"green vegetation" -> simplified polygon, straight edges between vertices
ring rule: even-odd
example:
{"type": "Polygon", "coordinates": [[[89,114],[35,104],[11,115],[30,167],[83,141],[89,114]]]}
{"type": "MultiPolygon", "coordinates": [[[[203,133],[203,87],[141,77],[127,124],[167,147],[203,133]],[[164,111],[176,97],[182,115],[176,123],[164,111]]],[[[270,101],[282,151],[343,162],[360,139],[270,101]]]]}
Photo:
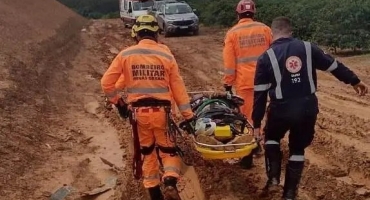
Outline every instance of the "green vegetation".
{"type": "Polygon", "coordinates": [[[81,15],[87,18],[91,18],[95,19],[102,18],[118,18],[119,16],[119,1],[117,0],[56,0],[71,8],[81,15]]]}
{"type": "MultiPolygon", "coordinates": [[[[306,40],[312,41],[324,46],[331,47],[336,51],[336,48],[358,50],[370,48],[370,1],[368,0],[274,0],[255,0],[257,7],[257,14],[256,19],[268,25],[270,25],[273,18],[280,16],[286,16],[292,19],[295,28],[294,33],[296,37],[306,40]]],[[[202,22],[206,25],[214,25],[230,27],[235,24],[236,16],[235,10],[238,0],[188,0],[192,7],[196,8],[200,17],[202,22]]]]}
{"type": "MultiPolygon", "coordinates": [[[[255,0],[257,5],[257,14],[256,19],[268,25],[270,25],[273,18],[282,15],[290,17],[293,21],[295,29],[294,32],[295,36],[302,39],[312,41],[325,46],[331,47],[336,50],[336,48],[358,50],[370,48],[370,0],[266,0],[255,0]]],[[[235,7],[239,0],[186,0],[192,7],[197,9],[197,13],[202,23],[209,26],[213,26],[230,27],[236,23],[236,18],[235,7]]],[[[118,11],[119,5],[118,0],[58,0],[82,15],[89,18],[114,18],[119,17],[118,11]]]]}

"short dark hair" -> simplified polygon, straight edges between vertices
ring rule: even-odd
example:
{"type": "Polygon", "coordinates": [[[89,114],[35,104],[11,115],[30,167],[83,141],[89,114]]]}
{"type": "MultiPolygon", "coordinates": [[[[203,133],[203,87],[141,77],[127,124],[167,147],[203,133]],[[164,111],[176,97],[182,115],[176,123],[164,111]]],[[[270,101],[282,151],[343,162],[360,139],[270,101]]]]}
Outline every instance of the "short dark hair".
{"type": "Polygon", "coordinates": [[[271,26],[271,28],[273,32],[284,33],[290,33],[292,30],[292,25],[291,21],[288,17],[282,16],[281,16],[273,19],[271,26]]]}
{"type": "Polygon", "coordinates": [[[239,14],[239,19],[248,18],[253,18],[254,17],[254,13],[250,12],[247,12],[239,14]]]}
{"type": "Polygon", "coordinates": [[[144,29],[145,30],[141,30],[137,32],[137,35],[142,38],[146,37],[145,38],[151,37],[149,38],[155,38],[157,34],[157,32],[155,32],[144,29]]]}

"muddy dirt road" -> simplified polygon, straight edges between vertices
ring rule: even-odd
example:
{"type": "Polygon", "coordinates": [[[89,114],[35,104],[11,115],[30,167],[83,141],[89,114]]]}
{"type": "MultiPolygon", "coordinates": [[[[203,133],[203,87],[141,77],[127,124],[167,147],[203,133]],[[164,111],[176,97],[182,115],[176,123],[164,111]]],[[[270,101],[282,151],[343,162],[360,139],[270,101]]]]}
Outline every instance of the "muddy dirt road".
{"type": "MultiPolygon", "coordinates": [[[[49,199],[51,193],[64,185],[71,186],[75,189],[66,199],[80,199],[83,194],[105,184],[114,188],[103,193],[86,199],[107,200],[145,200],[145,193],[138,182],[133,180],[130,167],[132,149],[128,124],[120,119],[114,112],[106,111],[103,107],[103,98],[99,83],[101,77],[108,65],[119,51],[133,43],[129,37],[130,31],[124,28],[120,20],[94,20],[87,24],[83,21],[77,26],[64,26],[61,30],[69,30],[75,34],[69,35],[61,31],[66,37],[50,49],[57,49],[54,54],[41,54],[36,65],[23,66],[15,59],[7,59],[7,65],[23,67],[29,71],[20,71],[15,68],[6,69],[1,73],[0,86],[1,111],[8,115],[0,115],[2,122],[1,140],[7,141],[0,149],[2,165],[0,165],[0,199],[49,199]],[[113,163],[118,171],[101,161],[101,157],[113,163]],[[38,73],[32,70],[31,66],[37,66],[38,73]],[[20,101],[24,93],[28,99],[20,101]],[[19,77],[28,77],[27,81],[19,77]],[[51,65],[53,70],[48,70],[51,65]]],[[[319,94],[321,111],[318,122],[316,139],[307,152],[307,163],[300,189],[300,200],[365,200],[370,192],[370,111],[370,97],[358,98],[350,87],[338,82],[329,74],[320,73],[319,94]]],[[[194,152],[189,152],[194,158],[194,167],[186,167],[179,187],[184,200],[246,200],[279,199],[280,195],[261,196],[261,190],[266,180],[262,158],[255,159],[255,167],[250,170],[241,170],[238,165],[233,165],[219,161],[204,161],[194,152]]],[[[204,28],[199,36],[186,36],[159,39],[169,46],[177,60],[188,90],[222,90],[222,44],[224,33],[219,30],[204,28]]],[[[364,81],[370,82],[369,56],[338,58],[358,72],[364,81]]]]}
{"type": "MultiPolygon", "coordinates": [[[[301,186],[301,199],[365,199],[370,188],[369,175],[369,147],[370,127],[369,123],[370,117],[369,111],[370,97],[358,98],[351,87],[338,82],[334,77],[329,74],[320,73],[319,91],[320,107],[321,111],[318,122],[316,138],[314,142],[307,152],[307,165],[301,186]]],[[[163,40],[171,49],[176,56],[183,72],[189,90],[222,88],[220,82],[222,75],[222,43],[224,32],[207,29],[200,36],[196,37],[167,38],[163,40]]],[[[196,170],[201,180],[203,188],[207,198],[218,199],[225,196],[225,190],[229,191],[228,199],[264,199],[257,196],[265,180],[264,170],[262,165],[263,159],[256,159],[256,167],[249,171],[239,170],[237,166],[232,168],[228,165],[224,166],[216,162],[201,162],[196,164],[196,170]],[[209,175],[218,171],[218,175],[210,177],[209,175]]],[[[353,69],[359,75],[362,80],[369,82],[370,78],[368,64],[370,57],[367,55],[347,58],[337,58],[353,69]]]]}
{"type": "MultiPolygon", "coordinates": [[[[356,96],[352,88],[338,82],[329,74],[320,73],[319,94],[321,113],[318,122],[316,139],[307,152],[307,165],[302,182],[300,198],[305,200],[318,199],[344,199],[366,199],[370,188],[369,175],[369,138],[370,132],[369,97],[360,98],[356,96]]],[[[224,35],[222,31],[208,28],[204,28],[199,37],[187,36],[166,38],[160,37],[161,41],[170,47],[178,62],[184,79],[189,90],[222,90],[221,80],[222,76],[222,43],[224,35]]],[[[227,199],[231,200],[266,199],[279,199],[280,194],[265,197],[261,195],[261,189],[265,181],[265,177],[262,158],[257,158],[253,170],[241,170],[238,165],[233,166],[219,161],[206,161],[199,159],[195,159],[195,172],[199,178],[202,189],[206,199],[227,199]]],[[[120,21],[110,21],[112,31],[105,31],[105,35],[100,36],[117,48],[123,48],[127,43],[122,43],[122,35],[128,35],[128,29],[122,31],[120,21]],[[120,30],[115,32],[112,30],[120,30]]],[[[364,81],[370,81],[370,73],[365,64],[369,61],[365,55],[347,58],[337,58],[350,66],[361,76],[364,81]]],[[[193,152],[192,154],[197,158],[200,156],[193,152]]],[[[192,196],[185,199],[197,199],[192,196]]]]}

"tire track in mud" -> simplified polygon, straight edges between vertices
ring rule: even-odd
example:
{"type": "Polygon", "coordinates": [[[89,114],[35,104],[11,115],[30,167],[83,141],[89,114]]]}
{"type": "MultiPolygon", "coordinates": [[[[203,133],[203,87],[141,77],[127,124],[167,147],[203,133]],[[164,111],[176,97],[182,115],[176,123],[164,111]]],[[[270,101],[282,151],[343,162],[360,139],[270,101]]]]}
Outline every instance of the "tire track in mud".
{"type": "MultiPolygon", "coordinates": [[[[122,120],[115,110],[111,111],[106,110],[104,107],[100,107],[99,110],[116,130],[120,133],[119,135],[121,147],[125,153],[122,158],[127,165],[125,166],[124,171],[120,174],[119,181],[121,183],[115,195],[114,199],[121,200],[134,200],[149,199],[148,195],[142,186],[141,182],[134,179],[132,172],[132,167],[131,163],[133,154],[133,143],[131,138],[130,125],[127,120],[122,120]]],[[[88,33],[92,35],[100,42],[100,46],[93,50],[100,52],[102,61],[106,64],[103,71],[107,68],[119,51],[133,44],[133,42],[130,38],[129,31],[122,26],[121,21],[117,20],[92,20],[92,25],[87,29],[88,33]]],[[[104,104],[103,99],[100,105],[104,104]]],[[[98,78],[100,81],[102,74],[98,78]]]]}
{"type": "Polygon", "coordinates": [[[318,126],[323,129],[330,129],[334,133],[346,135],[352,137],[359,139],[363,139],[368,140],[370,136],[370,120],[359,117],[355,115],[344,113],[346,112],[340,112],[335,109],[329,108],[322,105],[320,107],[320,112],[318,122],[318,126]]]}

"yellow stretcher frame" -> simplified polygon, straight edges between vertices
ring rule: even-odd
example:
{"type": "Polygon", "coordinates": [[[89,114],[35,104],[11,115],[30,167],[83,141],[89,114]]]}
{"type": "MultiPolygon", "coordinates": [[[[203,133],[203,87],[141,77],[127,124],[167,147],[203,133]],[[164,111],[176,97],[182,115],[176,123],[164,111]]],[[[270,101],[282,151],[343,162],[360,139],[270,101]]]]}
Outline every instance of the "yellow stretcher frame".
{"type": "Polygon", "coordinates": [[[254,138],[253,141],[248,143],[230,144],[216,145],[212,145],[201,143],[197,141],[196,140],[194,136],[191,136],[196,147],[196,150],[201,154],[204,159],[210,159],[208,160],[217,159],[226,159],[241,158],[250,155],[254,149],[258,147],[257,142],[254,138]],[[243,146],[242,148],[233,150],[213,150],[209,148],[216,148],[225,147],[223,148],[230,147],[236,147],[238,146],[243,146]]]}
{"type": "MultiPolygon", "coordinates": [[[[246,143],[233,144],[213,145],[206,144],[198,142],[195,138],[194,135],[190,135],[196,147],[196,150],[201,154],[203,158],[209,160],[218,159],[220,160],[225,159],[229,159],[242,158],[251,154],[253,150],[254,149],[258,147],[257,141],[253,138],[252,142],[246,143]],[[236,149],[232,151],[228,150],[213,150],[209,148],[230,147],[236,147],[238,146],[243,146],[242,148],[236,149]]],[[[215,91],[195,91],[191,92],[186,92],[189,94],[210,93],[215,93],[215,91]]]]}

